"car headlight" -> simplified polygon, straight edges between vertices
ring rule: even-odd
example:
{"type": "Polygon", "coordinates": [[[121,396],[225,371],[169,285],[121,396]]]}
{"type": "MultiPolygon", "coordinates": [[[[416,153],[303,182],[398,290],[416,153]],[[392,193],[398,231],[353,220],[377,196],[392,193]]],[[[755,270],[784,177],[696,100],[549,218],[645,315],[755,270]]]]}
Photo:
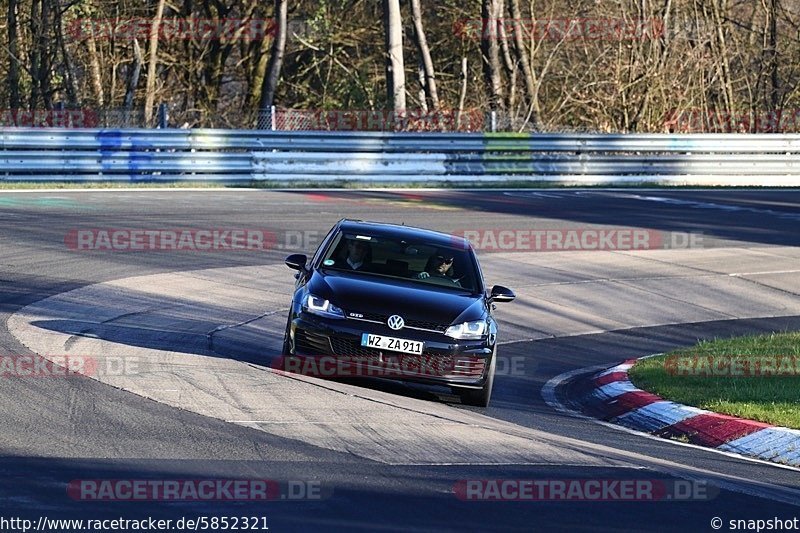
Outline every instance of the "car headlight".
{"type": "Polygon", "coordinates": [[[458,339],[480,339],[488,332],[487,322],[484,320],[480,320],[476,321],[466,322],[450,326],[445,332],[447,336],[458,339]]]}
{"type": "Polygon", "coordinates": [[[342,310],[329,302],[329,301],[311,294],[310,293],[307,297],[303,307],[307,311],[313,314],[329,318],[344,318],[344,314],[342,310]]]}

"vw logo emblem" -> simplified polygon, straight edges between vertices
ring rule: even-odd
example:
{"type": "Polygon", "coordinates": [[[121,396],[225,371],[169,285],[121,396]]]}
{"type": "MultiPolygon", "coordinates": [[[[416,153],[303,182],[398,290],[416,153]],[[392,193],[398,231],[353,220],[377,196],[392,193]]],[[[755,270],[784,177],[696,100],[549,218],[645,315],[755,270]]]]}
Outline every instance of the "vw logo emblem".
{"type": "Polygon", "coordinates": [[[398,315],[392,315],[387,319],[387,324],[391,329],[396,330],[401,330],[404,326],[404,321],[402,317],[398,315]]]}

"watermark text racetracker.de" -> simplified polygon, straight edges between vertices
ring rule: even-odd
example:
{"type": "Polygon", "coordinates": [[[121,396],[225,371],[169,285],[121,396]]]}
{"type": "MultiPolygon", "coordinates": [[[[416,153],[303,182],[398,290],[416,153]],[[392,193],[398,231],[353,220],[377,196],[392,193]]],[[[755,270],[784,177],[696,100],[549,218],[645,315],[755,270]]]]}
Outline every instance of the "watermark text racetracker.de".
{"type": "Polygon", "coordinates": [[[80,355],[49,355],[45,357],[37,355],[18,355],[0,354],[0,378],[58,378],[91,377],[134,375],[140,372],[140,362],[138,358],[133,356],[108,356],[100,358],[80,355]]]}
{"type": "Polygon", "coordinates": [[[528,228],[496,229],[476,228],[459,230],[453,233],[468,240],[476,250],[487,252],[535,252],[558,251],[627,251],[660,249],[699,248],[703,247],[703,234],[694,232],[666,232],[655,230],[618,227],[581,227],[577,228],[528,228]]]}
{"type": "Polygon", "coordinates": [[[491,18],[458,20],[454,25],[454,34],[460,37],[475,40],[501,40],[514,39],[517,34],[524,38],[539,41],[628,41],[651,39],[656,39],[665,34],[665,25],[663,20],[655,18],[634,19],[612,18],[546,18],[536,19],[514,18],[491,18]]]}
{"type": "MultiPolygon", "coordinates": [[[[340,355],[290,356],[292,357],[278,356],[272,358],[271,368],[283,372],[328,379],[355,378],[378,378],[411,377],[429,378],[479,376],[483,374],[487,361],[482,358],[466,355],[457,356],[441,355],[414,355],[398,353],[385,353],[378,356],[340,355]]],[[[508,356],[498,353],[495,364],[495,375],[517,377],[533,375],[536,365],[533,359],[522,356],[508,356]]]]}
{"type": "Polygon", "coordinates": [[[332,495],[332,490],[316,480],[231,479],[216,479],[75,479],[69,482],[66,489],[68,497],[77,501],[131,501],[150,502],[154,501],[171,502],[200,501],[297,501],[320,500],[328,498],[332,495]]]}
{"type": "Polygon", "coordinates": [[[192,229],[186,228],[158,229],[105,228],[92,228],[88,229],[72,229],[65,235],[65,244],[69,249],[79,251],[111,251],[118,252],[141,251],[201,251],[205,252],[220,251],[260,251],[272,249],[275,244],[275,234],[261,229],[226,228],[192,229]]]}
{"type": "Polygon", "coordinates": [[[719,492],[719,487],[702,480],[660,479],[466,479],[455,482],[453,489],[455,495],[458,499],[466,501],[620,501],[705,501],[715,498],[719,492]]]}
{"type": "Polygon", "coordinates": [[[732,378],[743,377],[763,377],[800,376],[800,356],[794,355],[743,355],[729,354],[719,355],[697,354],[688,354],[667,356],[663,364],[667,373],[674,376],[706,377],[713,378],[728,377],[732,378]]]}
{"type": "Polygon", "coordinates": [[[275,120],[277,129],[282,130],[370,131],[476,131],[483,128],[485,119],[483,113],[478,110],[467,110],[463,111],[440,109],[431,111],[407,109],[402,111],[344,109],[287,109],[276,111],[275,120]]]}
{"type": "Polygon", "coordinates": [[[32,110],[18,109],[2,109],[0,113],[0,127],[52,127],[79,128],[96,127],[100,123],[98,111],[90,109],[69,109],[59,110],[37,109],[32,110]]]}
{"type": "Polygon", "coordinates": [[[800,109],[796,108],[778,109],[770,111],[755,113],[751,111],[732,112],[698,109],[674,109],[667,113],[664,119],[664,125],[670,132],[679,133],[796,133],[800,130],[800,109]]]}
{"type": "Polygon", "coordinates": [[[301,251],[315,249],[323,236],[318,230],[273,230],[262,228],[164,228],[155,229],[135,228],[73,228],[66,233],[64,239],[65,246],[70,250],[84,252],[261,252],[273,250],[284,251],[301,251]]]}
{"type": "MultiPolygon", "coordinates": [[[[240,40],[259,40],[276,37],[278,29],[277,21],[273,19],[243,18],[186,18],[166,17],[160,20],[158,26],[154,27],[153,20],[148,18],[106,19],[82,17],[73,20],[67,24],[66,31],[72,37],[78,40],[93,38],[97,40],[121,40],[148,39],[153,31],[159,40],[167,41],[184,40],[206,41],[215,40],[235,41],[240,40]]],[[[311,38],[315,35],[312,26],[303,20],[294,19],[287,21],[287,38],[311,38]]]]}

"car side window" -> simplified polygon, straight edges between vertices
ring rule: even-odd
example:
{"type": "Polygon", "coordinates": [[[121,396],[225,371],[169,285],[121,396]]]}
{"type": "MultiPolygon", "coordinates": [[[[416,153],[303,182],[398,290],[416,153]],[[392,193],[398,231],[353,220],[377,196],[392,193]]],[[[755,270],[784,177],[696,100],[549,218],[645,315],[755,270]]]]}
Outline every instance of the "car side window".
{"type": "Polygon", "coordinates": [[[337,226],[334,226],[327,234],[323,239],[317,249],[313,257],[312,261],[312,265],[318,265],[319,261],[321,261],[323,254],[327,249],[333,234],[334,234],[337,229],[337,226]]]}

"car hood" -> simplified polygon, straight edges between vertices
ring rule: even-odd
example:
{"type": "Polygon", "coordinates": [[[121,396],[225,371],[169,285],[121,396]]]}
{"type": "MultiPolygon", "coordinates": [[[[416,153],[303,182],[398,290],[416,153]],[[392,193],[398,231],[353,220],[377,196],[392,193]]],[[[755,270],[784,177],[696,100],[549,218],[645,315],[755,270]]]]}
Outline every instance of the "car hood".
{"type": "Polygon", "coordinates": [[[309,282],[308,290],[317,296],[327,299],[347,312],[372,313],[387,315],[398,314],[407,320],[411,319],[432,322],[445,325],[484,318],[483,296],[444,288],[440,289],[433,285],[429,287],[415,282],[383,278],[366,274],[358,275],[329,271],[325,273],[316,271],[309,282]]]}

